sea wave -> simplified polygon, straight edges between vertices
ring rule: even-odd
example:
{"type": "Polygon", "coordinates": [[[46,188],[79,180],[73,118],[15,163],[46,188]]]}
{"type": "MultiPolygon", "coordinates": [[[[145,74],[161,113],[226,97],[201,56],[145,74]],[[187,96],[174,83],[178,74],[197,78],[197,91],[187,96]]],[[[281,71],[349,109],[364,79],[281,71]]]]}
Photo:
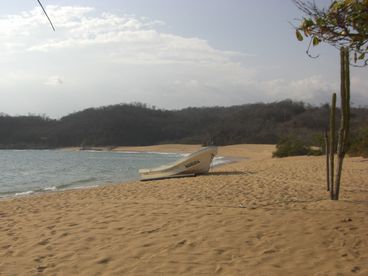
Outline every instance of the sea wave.
{"type": "Polygon", "coordinates": [[[27,191],[23,192],[18,192],[13,195],[17,196],[24,196],[29,195],[34,193],[34,191],[27,191]]]}
{"type": "Polygon", "coordinates": [[[167,155],[178,156],[185,157],[190,155],[190,153],[183,153],[167,152],[160,152],[152,151],[148,151],[144,153],[152,154],[163,155],[167,155]]]}
{"type": "Polygon", "coordinates": [[[41,190],[45,191],[56,191],[57,189],[57,187],[56,186],[52,186],[50,187],[46,187],[41,190]]]}
{"type": "Polygon", "coordinates": [[[99,185],[88,185],[84,186],[77,186],[69,187],[64,189],[60,189],[60,191],[71,190],[77,190],[82,189],[95,188],[101,186],[99,185]]]}
{"type": "Polygon", "coordinates": [[[87,178],[74,181],[69,183],[65,183],[57,186],[56,189],[61,190],[70,189],[75,187],[79,185],[77,184],[94,183],[99,180],[98,179],[94,177],[90,177],[92,178],[87,178]]]}
{"type": "Polygon", "coordinates": [[[145,152],[133,151],[111,151],[112,153],[123,154],[140,154],[145,152]]]}

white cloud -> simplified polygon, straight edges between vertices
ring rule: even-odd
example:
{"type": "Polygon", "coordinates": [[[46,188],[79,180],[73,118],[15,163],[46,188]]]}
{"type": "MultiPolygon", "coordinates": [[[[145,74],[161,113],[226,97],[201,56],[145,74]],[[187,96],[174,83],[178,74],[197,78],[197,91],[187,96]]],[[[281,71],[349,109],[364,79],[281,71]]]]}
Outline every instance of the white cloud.
{"type": "Polygon", "coordinates": [[[220,51],[210,47],[206,41],[198,38],[186,38],[171,34],[160,33],[154,29],[157,25],[165,24],[160,21],[126,15],[119,16],[108,13],[94,15],[94,9],[90,7],[68,7],[49,6],[47,10],[57,29],[55,33],[47,32],[47,23],[39,8],[29,12],[0,19],[0,31],[4,31],[3,41],[14,41],[13,44],[6,44],[8,49],[16,46],[21,50],[49,52],[57,50],[84,49],[103,45],[112,61],[122,63],[160,63],[199,63],[203,64],[212,63],[225,63],[244,55],[240,53],[225,51],[220,51]]]}
{"type": "Polygon", "coordinates": [[[311,103],[317,104],[322,103],[328,101],[330,93],[337,92],[338,84],[324,79],[321,75],[314,75],[301,79],[296,80],[276,79],[262,82],[257,85],[260,90],[271,100],[283,99],[288,98],[301,101],[305,101],[311,103]]]}
{"type": "MultiPolygon", "coordinates": [[[[58,116],[87,107],[126,102],[140,101],[166,108],[179,108],[187,106],[223,105],[240,104],[259,101],[274,101],[289,98],[316,103],[329,101],[330,94],[339,90],[337,81],[324,79],[322,75],[316,73],[297,79],[288,78],[287,69],[283,77],[263,79],[260,65],[257,70],[246,65],[248,54],[214,49],[206,40],[196,37],[184,37],[171,33],[160,32],[158,27],[166,25],[162,21],[131,15],[119,15],[108,13],[101,13],[90,7],[60,6],[48,6],[47,11],[56,28],[56,32],[52,31],[40,8],[14,15],[0,18],[0,57],[2,64],[0,71],[0,97],[7,100],[0,102],[0,111],[8,113],[46,113],[54,116],[58,116]],[[44,86],[58,86],[59,94],[48,93],[49,87],[44,86]],[[17,110],[17,101],[22,101],[22,110],[17,110]],[[65,78],[68,85],[62,85],[65,78]]],[[[360,100],[368,102],[366,93],[368,84],[362,73],[352,81],[360,100]]]]}
{"type": "Polygon", "coordinates": [[[64,78],[59,76],[50,76],[46,81],[44,84],[50,86],[55,86],[62,85],[64,82],[64,78]]]}

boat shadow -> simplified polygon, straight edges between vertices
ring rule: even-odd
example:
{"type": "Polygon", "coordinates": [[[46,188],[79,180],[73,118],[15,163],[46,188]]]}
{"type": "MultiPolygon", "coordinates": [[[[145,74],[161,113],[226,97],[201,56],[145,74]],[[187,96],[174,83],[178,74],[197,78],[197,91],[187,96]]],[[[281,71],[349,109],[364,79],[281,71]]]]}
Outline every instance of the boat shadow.
{"type": "Polygon", "coordinates": [[[205,175],[214,176],[227,176],[242,175],[246,175],[255,174],[255,172],[247,171],[249,172],[239,171],[222,171],[218,172],[210,172],[205,175]]]}

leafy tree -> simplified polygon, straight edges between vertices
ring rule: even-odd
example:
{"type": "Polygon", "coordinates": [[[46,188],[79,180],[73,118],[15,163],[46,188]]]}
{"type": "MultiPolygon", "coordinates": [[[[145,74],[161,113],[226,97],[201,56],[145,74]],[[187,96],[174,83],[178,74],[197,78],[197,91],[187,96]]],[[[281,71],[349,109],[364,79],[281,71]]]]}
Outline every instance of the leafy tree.
{"type": "Polygon", "coordinates": [[[299,0],[293,0],[296,5],[306,16],[302,19],[299,27],[296,27],[296,37],[300,42],[305,37],[309,38],[310,42],[306,53],[311,56],[309,52],[311,45],[316,46],[321,42],[325,42],[339,49],[340,50],[341,72],[341,123],[338,138],[338,145],[337,149],[338,161],[338,165],[336,171],[336,183],[331,182],[331,199],[338,200],[339,196],[341,174],[344,157],[347,149],[350,125],[350,84],[349,53],[353,54],[353,60],[356,66],[360,63],[362,67],[368,65],[368,57],[366,57],[368,50],[368,0],[339,0],[333,1],[327,9],[321,9],[316,6],[315,2],[306,2],[299,0]]]}
{"type": "Polygon", "coordinates": [[[357,65],[359,64],[364,66],[368,65],[368,0],[343,0],[333,1],[327,9],[321,9],[316,6],[315,2],[307,2],[299,0],[293,0],[298,8],[307,16],[301,20],[300,24],[296,29],[297,40],[302,41],[304,37],[309,38],[310,42],[307,52],[309,55],[310,45],[316,46],[321,42],[325,42],[339,49],[343,47],[347,48],[351,51],[354,63],[357,65]]]}

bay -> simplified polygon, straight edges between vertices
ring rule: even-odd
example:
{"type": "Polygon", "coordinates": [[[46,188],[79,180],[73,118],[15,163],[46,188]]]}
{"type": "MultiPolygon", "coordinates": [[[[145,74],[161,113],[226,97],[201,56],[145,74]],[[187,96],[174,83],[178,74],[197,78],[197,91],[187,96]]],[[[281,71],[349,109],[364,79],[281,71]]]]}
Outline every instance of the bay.
{"type": "Polygon", "coordinates": [[[184,156],[182,154],[170,153],[138,153],[132,152],[74,151],[52,150],[0,150],[0,197],[5,197],[29,194],[39,192],[81,188],[97,186],[102,184],[111,183],[118,183],[139,179],[138,169],[154,167],[173,162],[184,156]]]}

